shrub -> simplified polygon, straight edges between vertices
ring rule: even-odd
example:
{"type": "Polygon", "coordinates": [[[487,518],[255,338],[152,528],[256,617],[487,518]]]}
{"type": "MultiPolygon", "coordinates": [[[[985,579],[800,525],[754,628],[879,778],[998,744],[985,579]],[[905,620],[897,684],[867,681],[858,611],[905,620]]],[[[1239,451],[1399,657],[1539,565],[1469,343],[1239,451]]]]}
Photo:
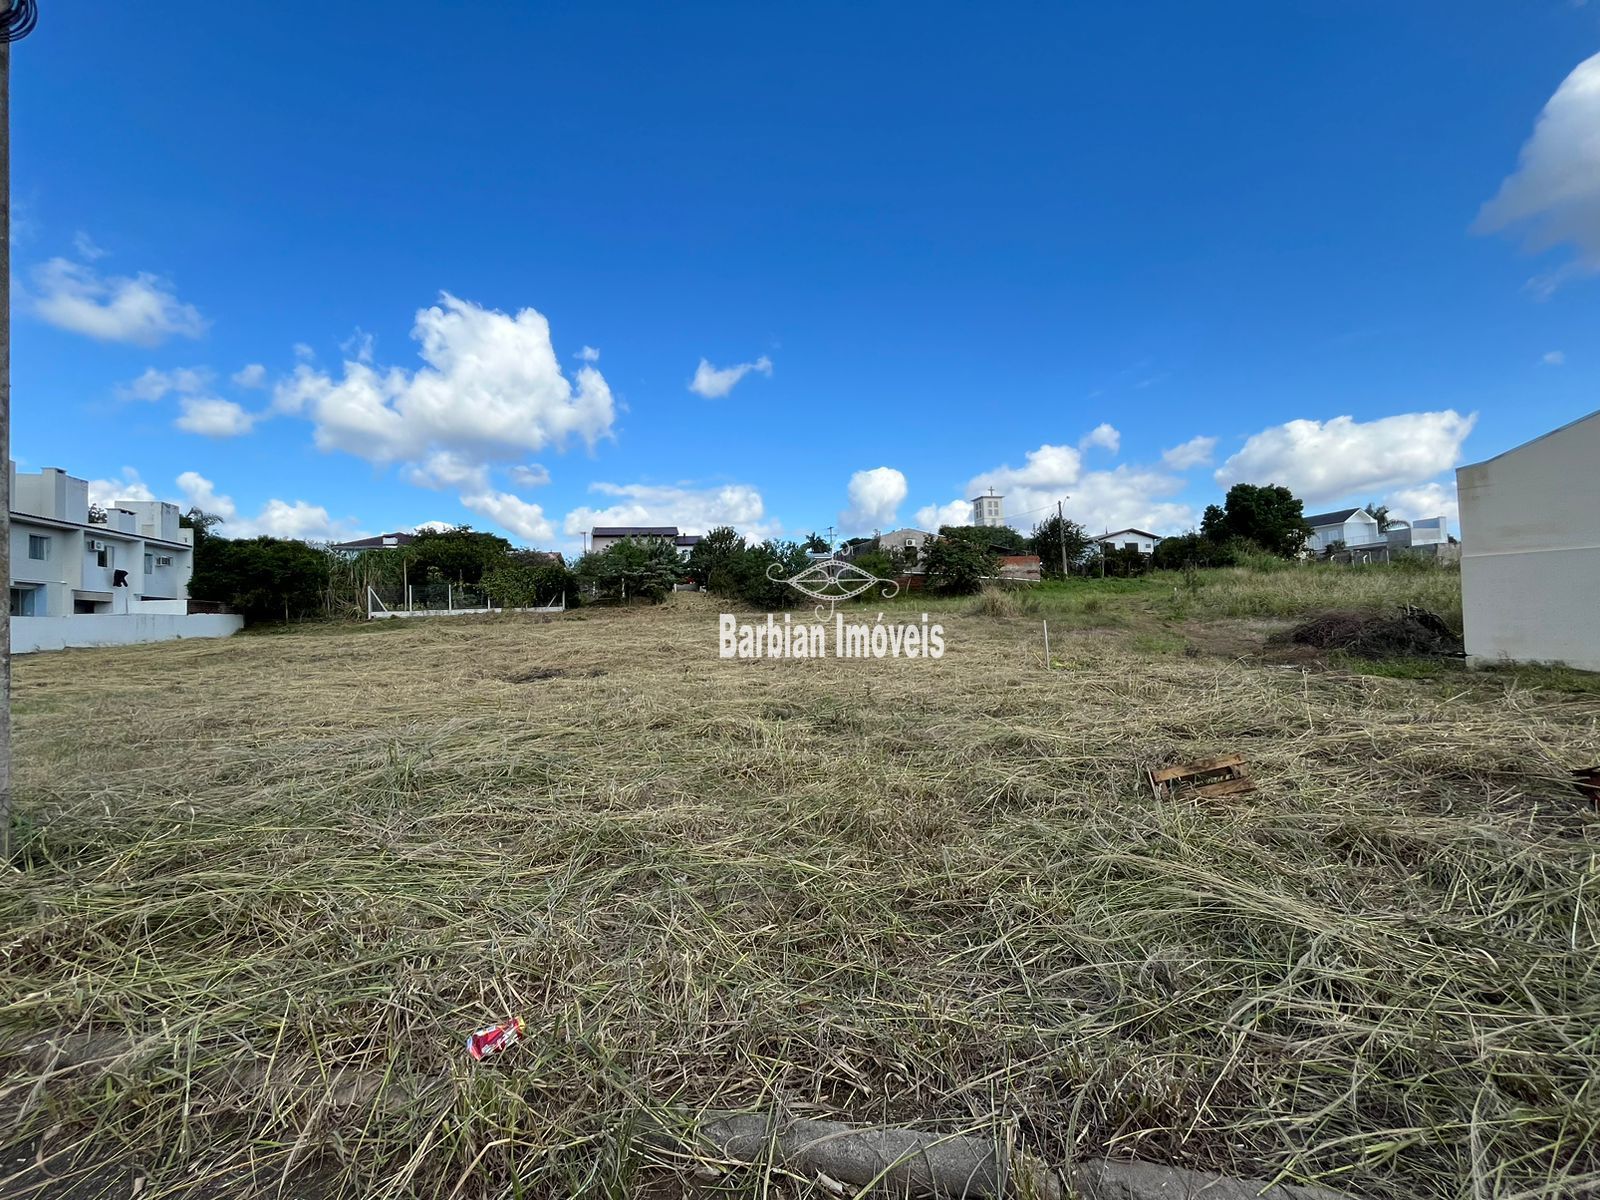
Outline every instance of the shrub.
{"type": "Polygon", "coordinates": [[[965,609],[970,615],[997,618],[1005,618],[1036,614],[1042,610],[1039,597],[1029,592],[1021,592],[991,585],[984,587],[965,609]]]}

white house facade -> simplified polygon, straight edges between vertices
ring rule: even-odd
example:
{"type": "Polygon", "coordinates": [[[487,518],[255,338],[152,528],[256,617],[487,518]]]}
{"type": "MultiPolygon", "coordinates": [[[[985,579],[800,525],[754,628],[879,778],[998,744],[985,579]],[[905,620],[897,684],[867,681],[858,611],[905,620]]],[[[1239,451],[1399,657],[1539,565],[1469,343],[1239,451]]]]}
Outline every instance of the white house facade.
{"type": "Polygon", "coordinates": [[[588,550],[599,553],[624,540],[663,540],[673,544],[680,558],[687,559],[697,544],[702,540],[702,536],[684,534],[676,527],[655,527],[632,526],[628,527],[594,527],[590,533],[588,550]]]}
{"type": "Polygon", "coordinates": [[[1162,538],[1150,532],[1137,529],[1130,528],[1116,531],[1109,531],[1101,535],[1096,540],[1099,545],[1116,550],[1132,549],[1145,556],[1151,555],[1162,538]]]}
{"type": "Polygon", "coordinates": [[[1600,415],[1599,411],[1488,460],[1457,469],[1465,650],[1470,660],[1481,663],[1501,661],[1550,662],[1600,672],[1600,508],[1600,415]]]}
{"type": "Polygon", "coordinates": [[[1377,519],[1363,508],[1351,508],[1305,517],[1312,530],[1305,542],[1306,550],[1315,555],[1320,555],[1336,543],[1346,548],[1387,543],[1380,530],[1377,519]]]}
{"type": "Polygon", "coordinates": [[[193,532],[181,527],[178,506],[165,502],[120,500],[104,511],[105,521],[91,521],[87,482],[52,467],[36,473],[18,473],[13,462],[10,469],[11,520],[9,597],[13,653],[78,646],[118,644],[198,636],[225,636],[243,625],[239,616],[188,615],[188,585],[193,572],[193,532]]]}

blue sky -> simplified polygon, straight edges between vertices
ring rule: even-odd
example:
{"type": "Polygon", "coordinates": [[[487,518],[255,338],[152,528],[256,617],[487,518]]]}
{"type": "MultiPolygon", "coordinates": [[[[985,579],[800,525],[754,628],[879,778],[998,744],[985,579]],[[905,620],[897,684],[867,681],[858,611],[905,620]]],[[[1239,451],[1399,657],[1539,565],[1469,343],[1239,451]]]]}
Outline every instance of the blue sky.
{"type": "Polygon", "coordinates": [[[1022,528],[1059,497],[1089,527],[1184,528],[1235,479],[1290,484],[1316,509],[1382,498],[1413,517],[1453,511],[1452,471],[1600,407],[1600,5],[1561,0],[1069,5],[582,5],[341,3],[310,16],[258,5],[44,0],[38,32],[13,49],[14,455],[25,470],[49,464],[100,481],[98,493],[195,501],[228,517],[227,530],[318,537],[457,521],[570,551],[590,523],[734,524],[760,535],[949,520],[976,488],[994,484],[1022,528]]]}

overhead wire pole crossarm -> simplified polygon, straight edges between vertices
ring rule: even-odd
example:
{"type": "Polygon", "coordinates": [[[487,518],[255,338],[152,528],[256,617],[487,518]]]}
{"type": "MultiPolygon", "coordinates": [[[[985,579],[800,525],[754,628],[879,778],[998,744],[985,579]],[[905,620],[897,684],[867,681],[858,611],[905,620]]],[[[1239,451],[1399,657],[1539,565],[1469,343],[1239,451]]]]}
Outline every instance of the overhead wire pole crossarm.
{"type": "Polygon", "coordinates": [[[0,0],[0,290],[0,398],[0,460],[7,468],[0,476],[0,568],[8,582],[8,600],[0,609],[0,862],[9,865],[11,856],[12,795],[11,748],[11,676],[9,584],[11,576],[10,551],[11,522],[10,455],[10,341],[11,326],[10,259],[10,44],[32,32],[38,20],[36,0],[0,0]]]}

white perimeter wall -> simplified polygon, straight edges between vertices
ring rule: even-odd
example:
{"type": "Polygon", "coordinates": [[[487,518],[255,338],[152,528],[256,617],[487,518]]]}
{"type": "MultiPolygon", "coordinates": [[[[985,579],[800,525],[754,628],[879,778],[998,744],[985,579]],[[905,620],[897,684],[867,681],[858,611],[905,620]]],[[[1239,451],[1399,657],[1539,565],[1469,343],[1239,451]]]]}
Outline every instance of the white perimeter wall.
{"type": "Polygon", "coordinates": [[[1465,649],[1473,661],[1554,662],[1600,672],[1600,444],[1600,414],[1596,414],[1489,461],[1457,470],[1462,538],[1462,576],[1465,649]]]}
{"type": "Polygon", "coordinates": [[[140,613],[136,614],[91,614],[54,617],[11,617],[11,653],[19,654],[76,647],[128,645],[191,638],[228,637],[243,627],[243,618],[237,615],[140,613]]]}

